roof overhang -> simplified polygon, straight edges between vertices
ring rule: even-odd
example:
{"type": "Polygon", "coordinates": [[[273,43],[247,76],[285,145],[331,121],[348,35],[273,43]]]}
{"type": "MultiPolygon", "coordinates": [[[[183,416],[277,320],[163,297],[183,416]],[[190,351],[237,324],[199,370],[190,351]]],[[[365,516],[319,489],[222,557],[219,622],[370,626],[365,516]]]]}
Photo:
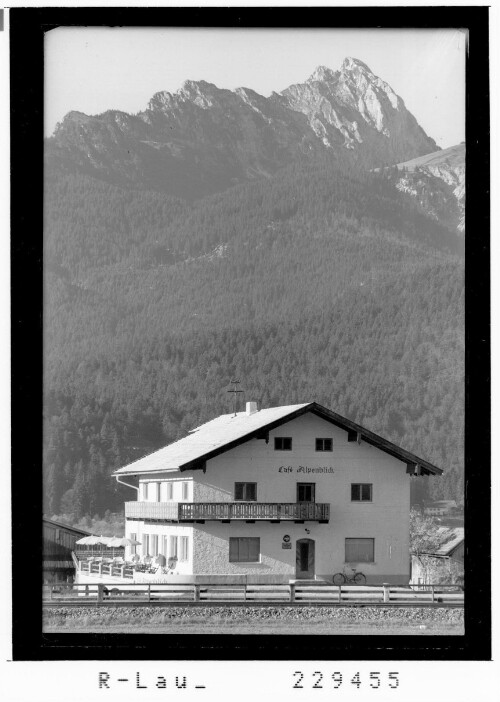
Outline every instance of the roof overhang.
{"type": "MultiPolygon", "coordinates": [[[[177,466],[167,466],[150,470],[146,473],[162,473],[175,471],[206,470],[206,462],[252,439],[262,439],[268,441],[270,431],[290,421],[307,413],[311,413],[346,431],[348,441],[360,443],[362,441],[381,450],[406,464],[406,472],[411,475],[441,475],[443,470],[410,452],[401,448],[384,438],[372,432],[358,424],[328,409],[313,401],[281,417],[243,435],[216,448],[201,454],[195,459],[177,466]]],[[[115,475],[143,475],[145,471],[132,469],[128,472],[125,466],[112,474],[115,475]]]]}

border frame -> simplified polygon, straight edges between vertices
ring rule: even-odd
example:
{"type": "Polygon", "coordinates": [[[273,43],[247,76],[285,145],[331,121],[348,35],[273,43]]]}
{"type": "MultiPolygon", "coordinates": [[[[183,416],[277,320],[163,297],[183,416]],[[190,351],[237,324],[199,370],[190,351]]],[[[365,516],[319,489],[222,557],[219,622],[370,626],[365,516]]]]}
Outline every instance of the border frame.
{"type": "Polygon", "coordinates": [[[491,623],[490,440],[491,436],[490,353],[490,231],[489,68],[488,7],[384,7],[136,8],[14,8],[9,11],[11,69],[11,190],[12,492],[12,651],[14,661],[63,660],[380,660],[491,660],[491,623]],[[465,392],[465,495],[467,540],[466,577],[465,636],[398,636],[396,645],[392,636],[191,635],[43,634],[41,591],[33,587],[34,578],[41,577],[42,549],[42,476],[41,472],[43,340],[43,155],[44,35],[57,26],[133,26],[269,28],[466,28],[469,32],[466,66],[466,187],[467,197],[465,255],[465,392]]]}

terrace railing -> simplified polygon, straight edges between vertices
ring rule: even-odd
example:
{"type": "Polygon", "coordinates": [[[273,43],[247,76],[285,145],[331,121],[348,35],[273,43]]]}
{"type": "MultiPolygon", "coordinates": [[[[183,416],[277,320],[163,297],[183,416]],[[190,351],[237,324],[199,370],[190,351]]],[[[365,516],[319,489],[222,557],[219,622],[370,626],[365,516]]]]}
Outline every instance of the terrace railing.
{"type": "Polygon", "coordinates": [[[330,505],[326,503],[272,503],[250,502],[199,502],[193,503],[125,502],[125,517],[135,519],[149,519],[169,521],[227,521],[236,520],[259,521],[311,521],[328,522],[330,515],[330,505]]]}

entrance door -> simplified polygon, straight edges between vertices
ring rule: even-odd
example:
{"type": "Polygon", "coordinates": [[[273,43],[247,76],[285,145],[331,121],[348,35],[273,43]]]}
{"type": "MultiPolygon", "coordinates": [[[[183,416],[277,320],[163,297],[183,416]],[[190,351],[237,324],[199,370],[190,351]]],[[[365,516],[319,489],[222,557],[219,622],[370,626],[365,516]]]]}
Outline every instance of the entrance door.
{"type": "Polygon", "coordinates": [[[296,541],[296,578],[305,579],[314,578],[315,570],[315,544],[314,540],[305,538],[296,541]]]}

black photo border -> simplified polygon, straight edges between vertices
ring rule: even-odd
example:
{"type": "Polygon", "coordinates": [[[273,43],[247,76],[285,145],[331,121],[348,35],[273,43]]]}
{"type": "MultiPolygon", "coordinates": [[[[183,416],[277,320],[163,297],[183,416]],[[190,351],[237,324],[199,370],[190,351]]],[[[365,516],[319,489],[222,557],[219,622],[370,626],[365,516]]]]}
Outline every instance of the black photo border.
{"type": "Polygon", "coordinates": [[[11,72],[11,178],[12,446],[12,636],[14,660],[333,660],[487,660],[491,659],[490,471],[490,281],[489,84],[488,7],[430,7],[266,8],[14,8],[9,11],[11,72]],[[465,636],[291,636],[193,635],[43,634],[42,629],[41,575],[42,553],[42,444],[43,186],[43,157],[44,35],[57,26],[112,26],[324,28],[463,28],[469,31],[466,71],[466,186],[467,198],[465,255],[466,259],[466,413],[465,439],[466,529],[466,581],[465,636]]]}

